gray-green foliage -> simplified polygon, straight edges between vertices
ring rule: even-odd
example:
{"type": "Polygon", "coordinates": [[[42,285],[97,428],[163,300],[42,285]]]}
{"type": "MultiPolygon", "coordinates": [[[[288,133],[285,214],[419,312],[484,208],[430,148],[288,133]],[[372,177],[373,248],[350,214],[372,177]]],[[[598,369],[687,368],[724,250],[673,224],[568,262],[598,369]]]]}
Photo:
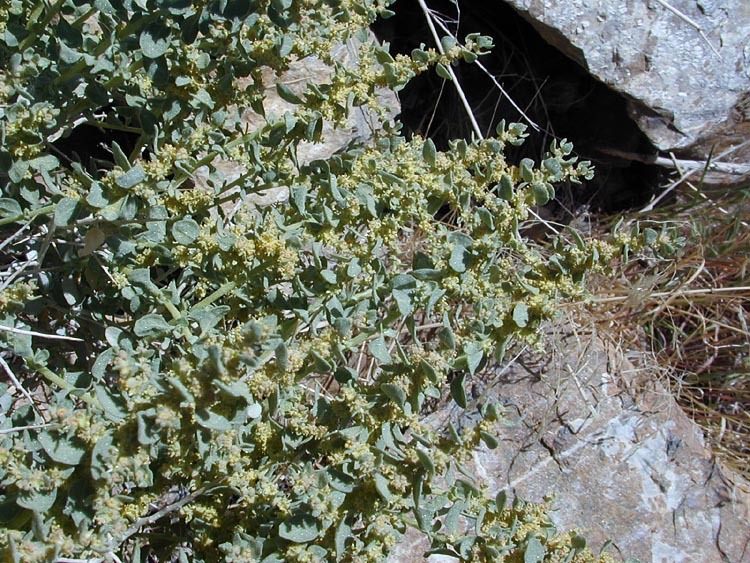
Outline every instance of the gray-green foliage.
{"type": "Polygon", "coordinates": [[[581,538],[555,534],[541,507],[490,498],[463,465],[477,446],[498,446],[492,430],[502,415],[494,404],[475,405],[466,388],[515,339],[531,338],[561,297],[578,294],[584,274],[613,252],[607,244],[559,241],[547,255],[527,245],[519,231],[531,207],[554,197],[553,183],[588,176],[586,164],[576,164],[568,144],[553,145],[542,165],[506,163],[504,148],[523,142],[523,126],[501,126],[495,139],[471,143],[457,141],[447,153],[418,138],[407,141],[389,124],[369,145],[349,147],[326,160],[299,162],[297,150],[302,142],[320,142],[324,121],[340,127],[354,107],[378,108],[377,87],[401,88],[414,74],[460,59],[473,60],[489,46],[489,39],[471,35],[463,46],[451,41],[446,56],[425,48],[399,58],[365,41],[356,67],[345,67],[330,55],[332,47],[366,28],[388,3],[374,0],[230,0],[189,2],[178,0],[11,0],[0,5],[0,213],[2,272],[0,350],[5,366],[0,391],[0,545],[3,561],[54,561],[57,557],[143,561],[148,554],[181,561],[380,561],[409,526],[428,534],[434,551],[466,560],[584,560],[581,538]],[[333,73],[299,91],[279,83],[277,93],[294,108],[280,116],[263,112],[269,79],[310,55],[329,64],[333,73]],[[432,429],[422,421],[428,399],[450,400],[481,413],[475,427],[432,429]],[[271,189],[288,190],[289,202],[263,207],[236,203],[271,189]],[[238,180],[226,182],[214,165],[217,158],[235,161],[246,171],[238,180]],[[207,187],[193,180],[202,165],[209,168],[207,187]],[[247,128],[241,118],[253,109],[258,127],[247,128]]]}

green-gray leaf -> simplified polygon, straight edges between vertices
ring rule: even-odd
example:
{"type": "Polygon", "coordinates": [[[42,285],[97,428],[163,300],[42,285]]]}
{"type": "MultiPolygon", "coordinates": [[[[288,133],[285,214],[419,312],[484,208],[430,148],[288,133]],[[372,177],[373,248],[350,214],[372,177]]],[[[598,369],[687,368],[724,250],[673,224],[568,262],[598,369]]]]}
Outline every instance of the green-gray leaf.
{"type": "Polygon", "coordinates": [[[406,316],[413,312],[413,308],[412,303],[409,294],[405,291],[397,289],[394,289],[392,293],[393,298],[397,305],[399,312],[402,316],[406,316]]]}
{"type": "Polygon", "coordinates": [[[520,174],[522,178],[525,182],[533,182],[533,171],[534,161],[531,159],[525,158],[521,160],[519,167],[520,174]]]}
{"type": "Polygon", "coordinates": [[[442,78],[446,80],[452,80],[452,78],[448,69],[445,65],[441,63],[437,63],[435,69],[438,75],[442,78]]]}
{"type": "Polygon", "coordinates": [[[454,534],[458,529],[459,519],[467,503],[458,501],[454,503],[452,507],[449,510],[444,519],[444,523],[446,530],[449,534],[454,534]]]}
{"type": "Polygon", "coordinates": [[[196,221],[189,217],[176,221],[172,228],[172,234],[176,242],[184,245],[188,245],[194,242],[200,234],[200,226],[196,221]]]}
{"type": "Polygon", "coordinates": [[[467,404],[467,397],[464,385],[466,374],[464,373],[460,373],[455,376],[451,382],[450,387],[451,391],[451,395],[455,402],[462,408],[466,408],[467,404]]]}
{"type": "Polygon", "coordinates": [[[121,421],[125,419],[128,413],[127,406],[123,400],[119,396],[111,394],[102,384],[99,384],[94,387],[95,394],[107,418],[115,422],[121,421]]]}
{"type": "Polygon", "coordinates": [[[527,326],[529,318],[528,312],[528,308],[524,302],[520,302],[515,305],[513,312],[513,319],[515,323],[518,327],[523,328],[527,326]]]}
{"type": "Polygon", "coordinates": [[[303,103],[303,100],[290,88],[286,85],[279,82],[276,86],[279,97],[284,100],[290,103],[298,105],[303,103]]]}
{"type": "Polygon", "coordinates": [[[140,337],[155,337],[169,332],[172,330],[172,326],[159,314],[149,314],[140,318],[135,322],[134,329],[135,334],[140,337]]]}
{"type": "Polygon", "coordinates": [[[396,385],[389,383],[381,384],[381,390],[388,398],[396,403],[400,406],[404,405],[406,401],[406,395],[403,389],[396,385]]]}
{"type": "Polygon", "coordinates": [[[346,548],[346,540],[352,536],[352,529],[346,522],[346,518],[343,518],[336,529],[335,538],[335,544],[336,554],[339,559],[343,558],[346,548]]]}
{"type": "Polygon", "coordinates": [[[421,464],[429,473],[434,474],[435,472],[435,467],[434,463],[428,453],[420,449],[416,449],[416,453],[419,460],[421,464]]]}
{"type": "Polygon", "coordinates": [[[67,465],[78,465],[85,454],[86,450],[81,442],[75,438],[70,439],[58,434],[53,435],[48,432],[41,432],[38,437],[39,442],[51,459],[59,463],[67,465]]]}
{"type": "Polygon", "coordinates": [[[513,197],[514,186],[511,178],[508,174],[503,174],[500,181],[498,188],[498,195],[502,200],[510,201],[513,197]]]}
{"type": "Polygon", "coordinates": [[[460,273],[465,272],[471,260],[471,254],[464,246],[455,246],[449,259],[449,265],[455,272],[460,273]]]}
{"type": "Polygon", "coordinates": [[[495,499],[495,503],[498,513],[500,513],[504,510],[507,503],[508,497],[507,491],[502,490],[497,493],[495,499]]]}
{"type": "Polygon", "coordinates": [[[0,217],[14,217],[18,216],[22,214],[22,209],[20,205],[16,200],[8,198],[0,198],[0,217]]]}
{"type": "Polygon", "coordinates": [[[548,188],[543,184],[537,183],[533,183],[532,188],[536,205],[541,206],[545,205],[551,200],[548,188]]]}
{"type": "Polygon", "coordinates": [[[484,431],[480,431],[480,436],[482,440],[487,446],[487,447],[491,449],[495,449],[499,446],[499,442],[496,437],[489,433],[484,431]]]}
{"type": "Polygon", "coordinates": [[[54,221],[55,226],[62,227],[71,225],[74,223],[78,209],[78,200],[66,197],[59,201],[55,206],[54,221]]]}
{"type": "Polygon", "coordinates": [[[524,554],[524,563],[539,563],[544,560],[546,554],[546,550],[543,544],[537,538],[532,536],[529,540],[524,554]]]}
{"type": "Polygon", "coordinates": [[[109,431],[97,441],[92,451],[91,460],[91,474],[94,479],[103,479],[116,463],[117,455],[112,453],[112,448],[114,444],[114,439],[113,432],[109,431]]]}
{"type": "Polygon", "coordinates": [[[311,514],[299,514],[287,521],[282,523],[279,527],[279,536],[289,541],[296,543],[306,543],[311,541],[318,537],[318,521],[311,514]]]}
{"type": "Polygon", "coordinates": [[[195,418],[199,425],[205,428],[213,430],[222,431],[231,430],[231,423],[224,417],[205,409],[198,409],[195,413],[195,418]]]}
{"type": "Polygon", "coordinates": [[[380,334],[377,338],[370,342],[368,347],[371,354],[382,364],[387,364],[391,363],[392,359],[388,350],[384,337],[380,334]]]}
{"type": "Polygon", "coordinates": [[[563,171],[562,166],[559,159],[551,157],[546,159],[542,162],[543,166],[551,175],[550,181],[556,182],[562,180],[563,176],[563,171]]]}
{"type": "Polygon", "coordinates": [[[388,481],[386,477],[379,473],[375,473],[374,478],[375,486],[376,490],[381,497],[387,502],[391,502],[391,493],[388,486],[388,481]]]}
{"type": "Polygon", "coordinates": [[[22,491],[15,502],[21,507],[29,509],[41,513],[45,513],[51,508],[55,501],[57,496],[57,490],[53,488],[53,490],[45,492],[36,491],[32,492],[26,491],[22,491]]]}
{"type": "Polygon", "coordinates": [[[427,163],[434,166],[436,161],[437,154],[436,147],[434,143],[431,139],[427,139],[424,144],[423,149],[423,157],[427,163]]]}
{"type": "Polygon", "coordinates": [[[139,39],[139,43],[143,56],[153,59],[160,57],[168,51],[171,36],[168,28],[162,25],[156,24],[151,24],[142,31],[139,39]]]}
{"type": "Polygon", "coordinates": [[[484,354],[483,348],[478,343],[470,343],[464,346],[464,351],[466,355],[466,359],[469,370],[472,375],[476,372],[476,370],[483,360],[484,354]]]}
{"type": "Polygon", "coordinates": [[[120,188],[129,189],[135,186],[147,178],[144,170],[140,165],[136,165],[120,176],[116,179],[116,183],[120,188]]]}

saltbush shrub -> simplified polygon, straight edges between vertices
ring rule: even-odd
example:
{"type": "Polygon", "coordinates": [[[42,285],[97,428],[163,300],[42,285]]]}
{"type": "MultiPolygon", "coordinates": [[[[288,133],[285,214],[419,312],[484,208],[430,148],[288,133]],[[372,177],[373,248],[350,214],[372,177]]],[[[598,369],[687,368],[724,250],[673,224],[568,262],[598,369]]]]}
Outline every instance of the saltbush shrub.
{"type": "Polygon", "coordinates": [[[476,448],[499,446],[492,430],[503,416],[499,405],[476,402],[467,391],[471,379],[490,369],[515,340],[533,340],[540,324],[554,315],[559,299],[581,294],[584,275],[612,256],[615,247],[570,235],[542,253],[519,233],[532,208],[553,197],[555,183],[589,177],[588,164],[575,162],[569,143],[554,143],[541,163],[505,161],[504,148],[524,142],[523,125],[501,125],[493,139],[454,143],[442,153],[429,140],[403,138],[378,103],[379,88],[399,89],[418,72],[441,72],[457,59],[474,60],[492,45],[488,37],[468,36],[463,44],[448,40],[445,55],[427,47],[395,58],[366,35],[367,25],[388,11],[384,0],[56,0],[10,0],[0,6],[0,261],[0,368],[0,547],[3,561],[216,561],[241,562],[382,561],[409,527],[428,535],[432,550],[465,561],[588,561],[593,559],[579,536],[556,533],[542,507],[490,496],[465,465],[476,448]],[[328,159],[305,162],[297,156],[300,144],[321,142],[324,122],[338,128],[360,107],[384,121],[369,143],[352,143],[328,159]],[[309,56],[325,61],[332,72],[300,89],[268,80],[309,56]],[[431,404],[449,400],[478,415],[442,429],[424,421],[431,404]],[[332,46],[359,37],[358,63],[346,66],[331,55],[332,46]],[[273,87],[292,108],[281,115],[264,112],[264,98],[273,87]],[[271,190],[289,195],[285,202],[261,207],[252,197],[271,190]],[[222,176],[218,160],[237,162],[243,173],[230,181],[222,176]],[[247,126],[247,112],[254,112],[256,127],[247,126]]]}

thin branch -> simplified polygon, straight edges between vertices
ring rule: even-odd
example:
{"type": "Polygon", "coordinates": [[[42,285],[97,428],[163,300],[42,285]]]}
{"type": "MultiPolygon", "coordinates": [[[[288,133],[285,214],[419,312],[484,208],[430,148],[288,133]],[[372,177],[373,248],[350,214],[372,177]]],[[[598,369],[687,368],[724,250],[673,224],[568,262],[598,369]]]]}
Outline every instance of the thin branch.
{"type": "MultiPolygon", "coordinates": [[[[473,111],[453,70],[450,64],[446,67],[468,116],[475,134],[479,140],[484,139],[484,137],[473,113],[473,111]]],[[[424,14],[433,37],[439,52],[445,56],[445,51],[443,47],[434,24],[433,17],[430,10],[424,0],[417,0],[424,14]]]]}
{"type": "MultiPolygon", "coordinates": [[[[750,286],[743,286],[739,287],[729,287],[707,288],[678,291],[656,292],[646,294],[649,299],[654,299],[670,297],[705,296],[720,294],[733,293],[741,295],[750,294],[750,286]]],[[[593,300],[598,304],[604,303],[621,302],[630,299],[632,295],[622,295],[603,298],[593,300]]]]}
{"type": "Polygon", "coordinates": [[[0,356],[0,365],[16,388],[29,402],[32,407],[37,410],[33,397],[25,389],[10,368],[10,367],[2,356],[0,356]]]}
{"type": "Polygon", "coordinates": [[[30,258],[19,266],[14,272],[9,275],[9,277],[0,284],[0,292],[6,288],[22,274],[24,270],[28,267],[36,264],[36,259],[30,258]]]}
{"type": "Polygon", "coordinates": [[[209,489],[218,485],[222,482],[222,478],[200,488],[177,501],[148,516],[138,519],[125,533],[122,537],[120,542],[121,544],[140,531],[140,529],[156,522],[163,517],[178,510],[189,503],[193,501],[203,494],[209,489]]]}
{"type": "Polygon", "coordinates": [[[511,104],[513,108],[517,111],[532,128],[537,131],[541,131],[541,129],[518,105],[505,90],[490,71],[478,60],[474,62],[492,81],[499,90],[511,104]]]}
{"type": "Polygon", "coordinates": [[[0,435],[8,434],[16,432],[20,432],[26,430],[32,430],[41,429],[60,426],[56,423],[49,423],[47,424],[40,424],[30,425],[15,427],[4,429],[0,429],[0,435]]]}
{"type": "Polygon", "coordinates": [[[700,25],[664,0],[655,0],[660,4],[687,23],[696,29],[699,33],[703,40],[707,43],[710,48],[719,59],[722,60],[721,54],[718,51],[711,43],[700,25]]]}
{"type": "Polygon", "coordinates": [[[62,340],[79,342],[83,342],[83,339],[73,337],[42,333],[33,331],[0,325],[0,331],[4,331],[13,333],[18,334],[41,337],[42,338],[57,340],[62,340]]]}
{"type": "Polygon", "coordinates": [[[0,244],[0,250],[4,249],[8,245],[14,241],[24,230],[28,228],[32,221],[29,221],[23,225],[13,234],[0,244]]]}

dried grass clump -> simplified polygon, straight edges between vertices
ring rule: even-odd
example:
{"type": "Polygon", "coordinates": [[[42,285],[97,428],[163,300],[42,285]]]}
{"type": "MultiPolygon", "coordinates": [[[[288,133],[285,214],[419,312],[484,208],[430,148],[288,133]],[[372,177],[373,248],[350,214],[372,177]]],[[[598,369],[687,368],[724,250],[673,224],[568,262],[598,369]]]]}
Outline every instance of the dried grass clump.
{"type": "MultiPolygon", "coordinates": [[[[602,287],[610,294],[596,299],[598,315],[608,320],[608,330],[616,331],[620,338],[632,343],[634,334],[644,335],[661,372],[669,374],[669,382],[680,404],[703,428],[716,454],[743,476],[750,478],[750,305],[750,190],[735,190],[716,195],[699,192],[692,188],[692,193],[677,195],[677,202],[649,213],[648,222],[679,228],[685,238],[684,246],[671,261],[636,261],[624,266],[618,284],[602,287]]],[[[643,222],[643,216],[630,218],[643,222]]]]}

